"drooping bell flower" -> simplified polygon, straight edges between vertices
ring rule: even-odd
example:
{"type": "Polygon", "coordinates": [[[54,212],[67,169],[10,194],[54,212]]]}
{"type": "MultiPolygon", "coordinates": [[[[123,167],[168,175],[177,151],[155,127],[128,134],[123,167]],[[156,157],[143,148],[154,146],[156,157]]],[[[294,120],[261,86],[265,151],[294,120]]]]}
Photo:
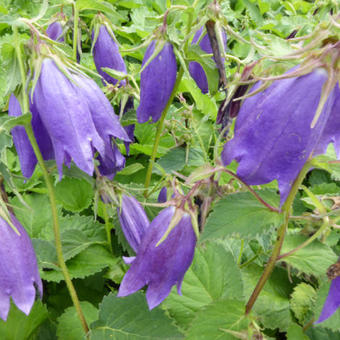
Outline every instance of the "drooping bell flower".
{"type": "Polygon", "coordinates": [[[54,21],[56,22],[51,23],[46,30],[46,33],[50,39],[54,40],[58,42],[64,42],[64,38],[62,34],[63,32],[63,28],[62,24],[58,21],[54,21]]]}
{"type": "MultiPolygon", "coordinates": [[[[121,72],[126,74],[127,72],[125,64],[123,59],[121,55],[117,44],[114,39],[114,33],[112,32],[109,33],[107,29],[104,25],[100,25],[98,36],[94,44],[93,53],[94,60],[98,73],[109,83],[115,85],[118,81],[101,69],[104,68],[110,68],[121,72]]],[[[120,83],[121,85],[125,85],[126,81],[122,80],[120,83]]],[[[94,38],[94,34],[92,34],[92,38],[94,38]]]]}
{"type": "Polygon", "coordinates": [[[167,200],[167,187],[163,187],[160,191],[158,197],[158,202],[161,203],[165,203],[167,200]]]}
{"type": "Polygon", "coordinates": [[[42,283],[39,274],[35,253],[30,239],[25,230],[17,220],[11,213],[10,215],[11,222],[20,234],[19,236],[4,219],[0,216],[0,317],[6,321],[10,307],[10,297],[21,311],[28,315],[34,303],[36,295],[36,287],[41,298],[42,296],[42,283]]]}
{"type": "MultiPolygon", "coordinates": [[[[12,129],[13,142],[18,155],[22,173],[24,177],[29,178],[31,177],[37,163],[37,160],[32,147],[30,143],[24,127],[22,126],[17,126],[12,129]]],[[[54,159],[54,154],[52,144],[49,136],[33,104],[30,101],[30,110],[32,114],[32,125],[33,131],[44,160],[54,159]]],[[[13,93],[10,97],[9,103],[8,114],[11,116],[22,116],[21,105],[13,93]]]]}
{"type": "Polygon", "coordinates": [[[179,221],[163,241],[161,240],[167,231],[176,210],[175,207],[168,207],[160,212],[158,216],[153,220],[144,235],[138,248],[136,257],[132,263],[130,268],[125,275],[119,289],[117,296],[127,296],[148,285],[146,296],[149,308],[152,309],[161,303],[169,294],[173,286],[177,284],[178,293],[181,294],[181,284],[185,274],[189,267],[193,259],[196,242],[196,236],[193,229],[190,214],[184,213],[179,221]]]}
{"type": "Polygon", "coordinates": [[[137,253],[139,246],[144,235],[148,228],[150,223],[148,218],[144,210],[140,204],[135,198],[131,196],[123,195],[122,200],[121,209],[117,208],[120,222],[122,229],[126,239],[130,245],[133,250],[137,253]]]}
{"type": "Polygon", "coordinates": [[[316,323],[320,323],[324,321],[333,315],[340,306],[340,276],[338,276],[333,279],[331,283],[328,295],[325,302],[321,313],[318,320],[317,319],[316,323]]]}
{"type": "Polygon", "coordinates": [[[92,176],[94,168],[93,159],[96,151],[106,165],[114,161],[115,154],[111,142],[111,137],[118,137],[126,142],[130,140],[114,114],[112,106],[94,81],[80,74],[64,69],[67,76],[58,68],[52,59],[47,58],[42,61],[41,71],[33,95],[33,103],[51,140],[60,177],[62,176],[62,167],[63,163],[70,167],[71,159],[82,170],[92,176]]]}
{"type": "MultiPolygon", "coordinates": [[[[139,123],[146,123],[151,116],[153,122],[157,122],[160,118],[163,111],[169,99],[175,84],[177,69],[176,58],[171,43],[166,42],[163,48],[144,69],[141,74],[140,87],[140,104],[137,110],[137,118],[139,123]]],[[[153,40],[147,49],[142,64],[142,68],[148,60],[153,55],[157,42],[153,40]]]]}
{"type": "MultiPolygon", "coordinates": [[[[198,87],[201,89],[202,93],[208,93],[209,90],[207,77],[203,68],[198,62],[189,62],[189,70],[190,74],[195,81],[198,87]]],[[[211,45],[208,34],[206,34],[201,38],[203,31],[203,26],[196,33],[192,41],[192,44],[196,44],[200,39],[199,45],[202,50],[208,54],[213,53],[211,45]]],[[[227,37],[224,31],[222,31],[222,39],[226,47],[227,41],[227,37]]]]}
{"type": "MultiPolygon", "coordinates": [[[[319,68],[310,73],[303,76],[274,81],[267,89],[246,99],[241,108],[236,122],[234,138],[229,142],[225,144],[222,154],[223,164],[228,165],[234,158],[239,164],[237,175],[249,185],[256,185],[268,183],[274,180],[278,181],[281,198],[281,206],[285,201],[295,179],[308,159],[325,151],[328,143],[335,142],[335,146],[339,149],[340,129],[333,129],[332,123],[339,128],[339,99],[340,91],[337,85],[329,96],[315,127],[311,129],[311,124],[317,109],[321,95],[322,86],[327,79],[327,72],[323,69],[319,68]]],[[[258,83],[253,88],[253,92],[262,84],[258,83]]]]}

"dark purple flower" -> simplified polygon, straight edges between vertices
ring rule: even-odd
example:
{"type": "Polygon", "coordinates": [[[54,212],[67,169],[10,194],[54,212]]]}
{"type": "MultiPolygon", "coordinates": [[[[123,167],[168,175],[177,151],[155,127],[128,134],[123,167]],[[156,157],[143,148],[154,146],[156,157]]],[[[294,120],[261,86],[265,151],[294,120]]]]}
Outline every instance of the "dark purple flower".
{"type": "Polygon", "coordinates": [[[54,21],[56,22],[51,23],[46,30],[46,33],[50,39],[60,42],[64,42],[64,38],[62,35],[63,31],[63,27],[61,23],[58,21],[54,21]]]}
{"type": "MultiPolygon", "coordinates": [[[[36,165],[37,161],[24,127],[22,126],[15,126],[12,130],[13,141],[18,155],[23,176],[27,178],[31,177],[36,165]]],[[[30,102],[30,110],[32,114],[32,126],[34,134],[43,157],[45,160],[54,159],[54,154],[52,144],[50,139],[33,104],[30,102]]],[[[9,116],[20,116],[22,113],[20,104],[13,93],[10,97],[8,112],[9,116]]]]}
{"type": "MultiPolygon", "coordinates": [[[[175,84],[177,71],[176,59],[171,43],[166,42],[162,50],[158,54],[146,67],[141,73],[140,88],[140,104],[137,110],[137,118],[139,123],[143,123],[148,121],[151,116],[154,123],[159,120],[164,109],[169,99],[175,84]]],[[[156,41],[152,41],[148,47],[141,66],[143,67],[148,60],[152,55],[155,49],[156,41]]]]}
{"type": "MultiPolygon", "coordinates": [[[[105,67],[113,69],[122,72],[126,74],[127,72],[125,64],[123,59],[119,52],[118,46],[108,31],[106,27],[102,25],[99,29],[99,33],[96,41],[94,45],[93,52],[94,61],[98,72],[108,83],[115,85],[118,80],[113,78],[101,69],[105,67]]],[[[125,85],[126,81],[122,80],[120,83],[121,85],[125,85]]],[[[91,37],[93,38],[94,33],[91,37]]]]}
{"type": "Polygon", "coordinates": [[[340,306],[340,276],[334,278],[331,283],[328,295],[325,302],[321,313],[319,318],[316,322],[316,323],[320,323],[324,321],[333,315],[340,306]]]}
{"type": "MultiPolygon", "coordinates": [[[[130,144],[134,141],[134,138],[135,124],[131,124],[131,125],[124,126],[124,129],[126,132],[131,141],[132,142],[124,142],[124,143],[126,150],[127,155],[129,155],[130,144]]],[[[127,113],[129,111],[134,109],[134,103],[133,98],[134,97],[130,96],[127,101],[123,111],[123,114],[127,113]]]]}
{"type": "Polygon", "coordinates": [[[165,203],[167,200],[167,189],[168,188],[164,187],[160,190],[158,197],[158,202],[161,203],[165,203]]]}
{"type": "Polygon", "coordinates": [[[12,214],[10,216],[11,221],[20,234],[19,236],[4,219],[0,216],[0,274],[0,317],[6,321],[10,307],[10,297],[21,311],[28,315],[34,303],[36,295],[36,287],[41,298],[42,295],[42,283],[39,274],[36,257],[34,251],[31,241],[25,230],[12,214]]]}
{"type": "Polygon", "coordinates": [[[148,228],[150,223],[146,214],[144,210],[138,201],[134,197],[123,195],[122,200],[121,209],[118,208],[118,214],[121,226],[124,234],[132,249],[137,253],[138,248],[145,233],[148,228]]]}
{"type": "MultiPolygon", "coordinates": [[[[207,77],[203,68],[198,62],[189,62],[189,70],[190,74],[195,81],[198,87],[201,89],[202,93],[208,93],[209,90],[207,77]]],[[[199,43],[200,48],[205,52],[209,54],[213,53],[211,45],[209,38],[206,33],[202,38],[199,43]]],[[[203,26],[196,33],[192,41],[192,44],[197,44],[201,36],[203,31],[203,26]]],[[[226,47],[227,41],[227,37],[224,31],[222,31],[222,35],[223,41],[226,47]]]]}
{"type": "Polygon", "coordinates": [[[112,163],[112,175],[116,171],[114,165],[117,155],[112,146],[111,137],[117,137],[125,141],[130,141],[125,131],[121,126],[109,102],[100,89],[93,80],[65,69],[68,77],[58,68],[53,60],[46,58],[43,62],[39,78],[33,96],[33,103],[46,130],[51,140],[60,177],[62,176],[62,166],[64,162],[68,167],[72,160],[82,170],[92,176],[94,168],[93,158],[96,151],[107,169],[108,164],[112,163]]]}
{"type": "MultiPolygon", "coordinates": [[[[223,164],[228,165],[234,158],[239,164],[237,175],[249,185],[265,184],[274,180],[278,181],[281,197],[281,205],[285,202],[294,181],[303,166],[309,158],[324,152],[329,142],[336,141],[337,148],[339,148],[340,129],[333,129],[332,123],[339,127],[339,96],[340,92],[337,86],[330,95],[324,107],[321,115],[315,127],[310,127],[319,103],[322,87],[327,79],[327,72],[323,69],[317,69],[312,72],[303,76],[274,81],[272,85],[265,90],[245,100],[240,110],[236,123],[234,138],[226,144],[222,153],[223,164]],[[337,98],[334,105],[335,96],[337,98]]],[[[253,91],[261,85],[255,84],[253,91]]]]}
{"type": "Polygon", "coordinates": [[[171,290],[173,285],[177,284],[178,293],[180,294],[181,283],[193,259],[196,242],[196,237],[192,227],[190,215],[185,213],[176,226],[171,231],[165,240],[156,246],[166,232],[175,213],[175,207],[168,207],[160,212],[160,214],[154,219],[145,233],[138,248],[137,255],[130,268],[124,277],[119,289],[118,296],[127,296],[148,285],[146,296],[150,310],[159,304],[167,297],[171,290]]]}

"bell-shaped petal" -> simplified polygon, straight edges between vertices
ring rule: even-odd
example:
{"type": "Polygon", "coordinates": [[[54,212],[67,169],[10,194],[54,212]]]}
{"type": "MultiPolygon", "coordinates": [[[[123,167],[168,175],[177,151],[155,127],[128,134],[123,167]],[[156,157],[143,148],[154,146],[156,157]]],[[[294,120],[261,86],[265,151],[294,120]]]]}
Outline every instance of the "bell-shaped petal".
{"type": "Polygon", "coordinates": [[[145,234],[138,249],[136,258],[132,263],[130,268],[124,277],[119,289],[118,296],[127,296],[148,285],[146,296],[150,310],[160,304],[169,294],[173,285],[177,284],[178,291],[180,294],[180,288],[183,278],[193,259],[196,242],[196,237],[192,227],[190,215],[184,214],[177,225],[172,229],[166,239],[157,246],[157,244],[162,238],[166,232],[174,215],[175,211],[175,207],[168,207],[160,212],[160,214],[153,220],[145,234]]]}
{"type": "MultiPolygon", "coordinates": [[[[93,52],[94,61],[98,72],[108,83],[115,85],[119,80],[115,79],[102,70],[102,68],[110,68],[122,72],[126,74],[127,72],[125,64],[123,59],[119,51],[118,45],[108,31],[106,27],[102,25],[99,29],[99,33],[96,41],[94,45],[93,52]]],[[[122,80],[120,83],[121,85],[125,85],[126,81],[122,80]]]]}
{"type": "Polygon", "coordinates": [[[63,30],[62,24],[58,21],[54,21],[56,22],[51,23],[46,30],[46,33],[50,39],[60,42],[64,42],[64,37],[62,36],[63,30]]]}
{"type": "Polygon", "coordinates": [[[98,169],[101,175],[105,176],[111,180],[112,180],[116,173],[122,170],[125,166],[125,159],[123,155],[121,153],[116,145],[112,147],[111,143],[106,143],[105,146],[105,157],[103,157],[99,155],[98,158],[100,165],[99,163],[98,169]]]}
{"type": "Polygon", "coordinates": [[[130,196],[123,195],[122,200],[121,209],[118,208],[118,214],[121,226],[124,234],[126,238],[132,249],[137,253],[139,246],[144,235],[148,228],[150,223],[146,214],[144,210],[138,201],[134,197],[130,196]]]}
{"type": "MultiPolygon", "coordinates": [[[[33,103],[38,112],[42,122],[46,129],[52,141],[55,157],[60,177],[62,176],[62,166],[64,162],[68,166],[72,159],[79,168],[90,175],[92,175],[94,169],[93,158],[95,149],[105,158],[105,142],[98,133],[94,123],[88,103],[87,93],[71,81],[73,75],[69,72],[68,77],[62,72],[61,72],[52,59],[46,58],[42,64],[40,75],[33,96],[33,103]]],[[[65,68],[64,72],[68,72],[65,68]]]]}
{"type": "MultiPolygon", "coordinates": [[[[303,76],[274,81],[267,89],[245,100],[241,108],[236,122],[234,138],[224,146],[222,157],[223,163],[227,166],[234,158],[239,164],[237,175],[249,185],[265,184],[274,180],[278,181],[281,198],[281,205],[285,202],[294,181],[303,166],[310,157],[316,155],[328,145],[325,145],[336,138],[331,136],[333,131],[326,132],[325,128],[331,114],[338,115],[338,112],[332,113],[335,95],[335,90],[331,93],[324,107],[321,115],[315,127],[311,129],[311,124],[320,100],[322,87],[327,79],[327,72],[323,69],[317,69],[312,72],[303,76]]],[[[255,84],[253,91],[261,85],[255,84]]],[[[336,133],[339,139],[339,132],[336,133]]]]}
{"type": "Polygon", "coordinates": [[[164,187],[160,190],[158,197],[158,202],[161,203],[165,203],[167,200],[167,189],[168,188],[164,187]]]}
{"type": "Polygon", "coordinates": [[[36,287],[41,298],[42,294],[42,283],[39,274],[35,253],[30,239],[25,230],[12,214],[11,221],[20,234],[19,236],[4,219],[0,216],[0,316],[3,320],[7,319],[10,306],[10,297],[21,311],[28,315],[34,303],[36,295],[36,287]]]}
{"type": "MultiPolygon", "coordinates": [[[[203,68],[198,62],[189,62],[189,70],[190,74],[195,81],[198,87],[201,89],[202,93],[208,93],[209,90],[207,77],[203,68]]],[[[210,41],[208,35],[206,34],[201,38],[203,30],[202,26],[196,33],[191,43],[196,45],[200,38],[199,46],[202,50],[208,54],[213,53],[210,41]]],[[[224,31],[222,31],[222,39],[226,47],[227,41],[227,37],[224,31]]]]}
{"type": "MultiPolygon", "coordinates": [[[[137,110],[137,118],[139,123],[143,123],[148,121],[151,116],[153,123],[159,120],[164,109],[169,99],[175,84],[177,71],[176,59],[171,43],[166,42],[163,48],[144,69],[141,74],[140,87],[140,104],[137,110]]],[[[156,45],[156,41],[152,41],[148,47],[142,63],[142,68],[148,60],[153,54],[156,45]]]]}
{"type": "Polygon", "coordinates": [[[328,295],[325,302],[321,313],[319,318],[316,322],[316,323],[320,323],[324,321],[333,315],[340,306],[340,276],[334,278],[331,283],[328,295]]]}

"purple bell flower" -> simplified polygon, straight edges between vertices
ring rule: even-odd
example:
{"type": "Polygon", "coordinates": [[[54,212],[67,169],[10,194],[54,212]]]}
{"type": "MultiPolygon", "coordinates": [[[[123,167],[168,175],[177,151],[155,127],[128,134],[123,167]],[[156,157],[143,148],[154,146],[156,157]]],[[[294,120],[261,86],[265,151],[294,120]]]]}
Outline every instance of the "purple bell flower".
{"type": "Polygon", "coordinates": [[[34,303],[36,295],[36,287],[41,298],[43,293],[42,282],[40,278],[35,253],[30,239],[25,230],[13,215],[10,213],[10,219],[20,234],[19,236],[4,219],[0,216],[0,274],[0,318],[6,321],[10,307],[10,297],[21,311],[28,315],[34,303]]]}
{"type": "MultiPolygon", "coordinates": [[[[189,62],[189,70],[190,74],[195,81],[197,85],[205,95],[209,90],[207,77],[203,68],[198,62],[189,62]]],[[[199,43],[200,48],[205,52],[209,54],[213,53],[211,45],[208,34],[205,34],[202,38],[199,43]]],[[[201,36],[203,31],[203,26],[196,33],[192,41],[192,44],[197,44],[201,36]]],[[[227,41],[227,37],[224,31],[222,31],[222,35],[223,41],[226,47],[227,41]]]]}
{"type": "MultiPolygon", "coordinates": [[[[72,160],[82,170],[92,176],[94,168],[93,157],[97,150],[103,163],[107,164],[114,163],[117,155],[111,144],[111,137],[117,137],[125,141],[130,141],[125,131],[120,124],[108,100],[94,81],[80,74],[72,73],[66,69],[67,77],[61,72],[52,59],[46,58],[43,62],[39,78],[33,96],[33,103],[51,140],[60,177],[62,176],[62,166],[64,162],[69,167],[72,160]]],[[[116,171],[113,166],[111,174],[116,171]]]]}
{"type": "Polygon", "coordinates": [[[161,203],[165,203],[167,200],[167,189],[168,188],[164,187],[160,190],[158,197],[158,202],[161,203]]]}
{"type": "MultiPolygon", "coordinates": [[[[108,83],[115,85],[119,81],[109,75],[101,69],[105,67],[113,69],[122,72],[126,74],[127,72],[125,64],[123,59],[119,52],[118,46],[104,25],[99,27],[99,33],[96,41],[94,45],[93,52],[94,61],[98,72],[108,83]]],[[[123,80],[120,83],[121,85],[125,85],[127,81],[123,80]]],[[[94,33],[91,37],[93,38],[94,33]]]]}
{"type": "MultiPolygon", "coordinates": [[[[163,111],[169,99],[175,84],[177,71],[177,66],[176,59],[171,43],[166,42],[163,48],[159,53],[146,67],[141,73],[140,88],[140,104],[137,110],[137,118],[139,123],[144,123],[148,121],[151,116],[153,122],[157,122],[160,118],[163,111]]],[[[146,51],[142,64],[142,68],[152,55],[155,49],[156,41],[152,41],[146,51]]]]}
{"type": "Polygon", "coordinates": [[[150,223],[148,218],[144,210],[138,201],[134,197],[130,196],[123,195],[121,209],[117,208],[120,222],[123,232],[132,249],[137,253],[138,248],[145,233],[148,228],[150,223]]]}
{"type": "MultiPolygon", "coordinates": [[[[239,164],[237,175],[249,185],[258,185],[268,183],[276,179],[279,186],[281,198],[281,206],[285,201],[295,179],[308,159],[324,152],[329,142],[334,142],[339,153],[339,102],[340,92],[338,86],[332,91],[314,128],[310,127],[319,103],[322,87],[327,79],[327,72],[323,69],[317,69],[312,72],[303,76],[274,81],[267,89],[245,100],[241,108],[236,122],[234,138],[224,146],[222,156],[223,164],[228,165],[234,158],[239,164]]],[[[253,87],[254,91],[260,86],[259,82],[253,87]]]]}
{"type": "Polygon", "coordinates": [[[60,22],[58,21],[54,21],[56,22],[51,23],[46,30],[46,33],[50,39],[54,40],[58,42],[64,42],[64,37],[62,36],[63,30],[63,28],[60,22]]]}
{"type": "Polygon", "coordinates": [[[340,275],[332,280],[328,295],[325,302],[321,313],[319,318],[316,322],[316,323],[320,323],[324,321],[333,315],[340,306],[340,275]]]}
{"type": "Polygon", "coordinates": [[[146,296],[149,308],[152,309],[161,303],[169,294],[173,285],[177,284],[178,293],[181,294],[180,290],[182,281],[187,270],[192,262],[196,243],[196,237],[192,227],[190,215],[185,213],[176,226],[171,231],[165,240],[157,246],[158,243],[166,232],[175,213],[175,207],[168,207],[160,212],[160,214],[154,219],[145,233],[138,248],[136,257],[132,263],[130,268],[124,277],[119,289],[118,296],[126,296],[131,294],[148,285],[146,296]]]}

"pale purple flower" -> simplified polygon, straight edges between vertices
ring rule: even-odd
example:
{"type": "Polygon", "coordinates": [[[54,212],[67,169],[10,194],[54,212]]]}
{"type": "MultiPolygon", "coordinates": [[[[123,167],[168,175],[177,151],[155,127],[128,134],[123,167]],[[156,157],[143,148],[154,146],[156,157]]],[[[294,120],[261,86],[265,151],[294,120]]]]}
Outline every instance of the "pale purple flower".
{"type": "Polygon", "coordinates": [[[14,216],[10,214],[11,221],[21,235],[18,235],[6,221],[0,216],[0,307],[0,318],[6,321],[10,307],[10,297],[21,311],[28,315],[34,303],[36,295],[36,287],[41,298],[42,296],[42,283],[39,274],[36,257],[34,251],[31,241],[29,237],[24,229],[14,216]]]}
{"type": "Polygon", "coordinates": [[[111,175],[115,173],[117,167],[113,166],[117,158],[117,152],[113,149],[111,137],[117,137],[125,141],[130,141],[125,131],[120,124],[118,119],[114,114],[112,106],[94,81],[80,74],[72,73],[66,69],[67,77],[61,72],[52,59],[46,58],[43,62],[39,78],[33,96],[33,103],[51,140],[60,177],[62,176],[62,167],[63,163],[70,167],[71,159],[82,170],[92,176],[94,168],[93,158],[96,150],[106,170],[110,163],[112,167],[111,175]]]}
{"type": "MultiPolygon", "coordinates": [[[[281,198],[281,205],[285,202],[294,181],[308,159],[325,151],[328,143],[334,142],[339,153],[339,140],[340,136],[339,123],[339,100],[340,92],[337,84],[326,103],[315,127],[310,127],[319,103],[322,87],[327,79],[327,72],[323,69],[317,69],[312,72],[303,76],[274,81],[267,89],[245,100],[241,108],[236,122],[234,138],[230,142],[226,143],[222,155],[223,164],[228,165],[234,158],[239,164],[237,175],[249,185],[256,185],[268,183],[274,180],[278,181],[281,198]]],[[[259,82],[253,88],[253,92],[260,86],[259,82]]]]}
{"type": "Polygon", "coordinates": [[[158,202],[161,203],[165,203],[167,200],[167,189],[168,188],[164,187],[160,190],[158,197],[158,202]]]}
{"type": "Polygon", "coordinates": [[[325,302],[321,313],[319,318],[316,322],[316,323],[320,323],[324,321],[333,315],[340,306],[340,276],[334,278],[331,283],[328,295],[325,302]]]}
{"type": "MultiPolygon", "coordinates": [[[[141,74],[140,87],[140,104],[137,110],[137,118],[139,123],[146,123],[151,116],[153,122],[157,122],[160,118],[163,111],[169,99],[175,84],[177,71],[176,59],[171,43],[166,42],[163,48],[144,69],[141,74]]],[[[148,47],[142,63],[142,68],[155,51],[156,41],[152,41],[148,47]]]]}
{"type": "MultiPolygon", "coordinates": [[[[198,87],[201,89],[202,93],[208,93],[209,90],[207,77],[203,68],[198,62],[189,62],[189,70],[190,74],[195,81],[198,87]]],[[[202,38],[199,43],[200,48],[208,54],[214,53],[213,52],[211,45],[208,34],[205,34],[202,38]]],[[[197,44],[203,32],[203,26],[196,33],[192,41],[192,44],[197,44]]],[[[227,37],[224,31],[222,31],[222,35],[223,41],[226,47],[227,41],[227,37]]]]}
{"type": "Polygon", "coordinates": [[[175,212],[175,207],[168,207],[160,212],[158,216],[154,219],[145,233],[138,248],[136,257],[132,262],[131,267],[125,275],[119,289],[118,296],[127,296],[148,285],[146,296],[149,308],[152,309],[161,303],[169,294],[173,285],[177,285],[178,292],[180,295],[181,284],[185,274],[189,267],[193,259],[196,242],[196,237],[192,225],[190,215],[185,213],[178,223],[170,232],[166,239],[157,246],[156,245],[162,238],[167,230],[175,212]]]}
{"type": "Polygon", "coordinates": [[[148,228],[150,223],[148,218],[144,210],[140,204],[135,198],[131,196],[123,195],[122,200],[121,209],[117,208],[120,222],[122,229],[126,239],[130,245],[133,250],[137,253],[138,248],[145,233],[148,228]]]}
{"type": "Polygon", "coordinates": [[[62,35],[63,31],[63,27],[61,23],[58,21],[54,21],[56,22],[51,23],[46,30],[46,33],[50,39],[60,42],[64,42],[64,38],[62,35]]]}
{"type": "MultiPolygon", "coordinates": [[[[99,27],[99,33],[94,45],[93,52],[94,61],[98,72],[108,83],[115,85],[118,80],[112,77],[102,70],[102,68],[110,68],[122,72],[126,74],[127,72],[125,64],[123,59],[121,55],[117,44],[104,25],[99,27]]],[[[122,80],[120,83],[121,85],[125,85],[126,81],[122,80]]],[[[92,40],[94,35],[92,34],[92,40]]]]}

